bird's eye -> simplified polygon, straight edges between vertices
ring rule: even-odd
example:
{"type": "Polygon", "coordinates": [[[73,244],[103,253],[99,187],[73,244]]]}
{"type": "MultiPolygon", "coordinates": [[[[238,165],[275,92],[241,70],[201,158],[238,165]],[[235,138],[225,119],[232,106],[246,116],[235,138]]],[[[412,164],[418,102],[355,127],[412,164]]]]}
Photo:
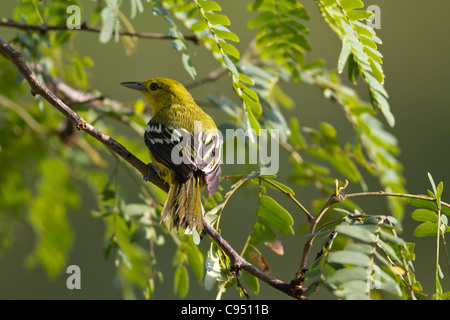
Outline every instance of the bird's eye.
{"type": "Polygon", "coordinates": [[[150,89],[153,91],[157,90],[158,88],[159,90],[159,87],[157,83],[151,83],[150,85],[150,89]]]}

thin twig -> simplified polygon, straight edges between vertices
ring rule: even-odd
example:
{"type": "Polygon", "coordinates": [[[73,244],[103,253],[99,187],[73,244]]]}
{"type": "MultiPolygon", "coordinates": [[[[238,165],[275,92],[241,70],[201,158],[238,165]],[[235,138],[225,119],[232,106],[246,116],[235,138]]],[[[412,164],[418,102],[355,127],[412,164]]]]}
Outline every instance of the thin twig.
{"type": "Polygon", "coordinates": [[[185,85],[186,89],[191,89],[208,82],[214,81],[218,79],[223,75],[227,74],[227,69],[222,67],[220,67],[212,71],[200,79],[194,81],[190,83],[185,85]]]}
{"type": "MultiPolygon", "coordinates": [[[[360,197],[375,196],[396,197],[415,199],[420,200],[424,200],[434,202],[436,201],[436,199],[432,197],[419,195],[410,194],[398,193],[387,192],[381,191],[377,191],[379,192],[366,192],[347,194],[344,196],[346,200],[347,199],[360,197]]],[[[441,205],[445,206],[450,208],[450,204],[441,201],[441,205]]]]}
{"type": "MultiPolygon", "coordinates": [[[[90,27],[85,23],[81,24],[79,29],[70,29],[65,25],[56,25],[52,26],[46,25],[31,25],[18,23],[14,21],[6,19],[2,19],[0,22],[0,26],[19,29],[24,30],[29,30],[38,31],[42,33],[45,33],[49,31],[83,31],[97,33],[101,32],[101,28],[90,27]]],[[[155,33],[132,32],[124,31],[119,31],[119,35],[124,36],[136,37],[141,38],[147,39],[166,40],[174,40],[178,39],[170,35],[155,33]]],[[[196,44],[200,42],[196,35],[187,35],[183,38],[196,44]]]]}
{"type": "Polygon", "coordinates": [[[306,214],[308,222],[312,222],[314,219],[314,218],[304,206],[294,197],[292,193],[286,191],[270,180],[271,179],[260,178],[261,181],[261,179],[265,182],[269,184],[287,196],[306,214]]]}
{"type": "Polygon", "coordinates": [[[243,286],[240,280],[239,270],[237,270],[236,273],[236,279],[238,287],[242,290],[243,294],[246,296],[247,300],[250,300],[250,296],[247,291],[243,286]]]}
{"type": "MultiPolygon", "coordinates": [[[[310,226],[307,234],[313,234],[317,225],[323,216],[333,204],[337,203],[344,200],[344,195],[340,194],[335,194],[331,195],[327,202],[322,208],[316,217],[310,222],[310,226]]],[[[309,255],[313,242],[315,238],[315,235],[311,235],[308,239],[304,246],[300,266],[298,271],[297,271],[295,279],[298,281],[307,270],[306,266],[309,255]]]]}

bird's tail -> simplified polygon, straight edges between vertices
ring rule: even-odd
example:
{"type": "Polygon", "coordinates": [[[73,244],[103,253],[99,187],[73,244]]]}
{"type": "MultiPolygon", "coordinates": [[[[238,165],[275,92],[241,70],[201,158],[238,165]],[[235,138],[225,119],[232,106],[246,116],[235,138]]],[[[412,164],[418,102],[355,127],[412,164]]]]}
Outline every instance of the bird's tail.
{"type": "Polygon", "coordinates": [[[201,176],[194,174],[191,178],[184,182],[175,181],[170,186],[167,197],[161,216],[161,222],[168,215],[170,215],[171,219],[170,229],[172,230],[174,226],[178,228],[183,225],[187,229],[191,229],[195,226],[200,233],[203,228],[202,216],[201,189],[201,176]]]}

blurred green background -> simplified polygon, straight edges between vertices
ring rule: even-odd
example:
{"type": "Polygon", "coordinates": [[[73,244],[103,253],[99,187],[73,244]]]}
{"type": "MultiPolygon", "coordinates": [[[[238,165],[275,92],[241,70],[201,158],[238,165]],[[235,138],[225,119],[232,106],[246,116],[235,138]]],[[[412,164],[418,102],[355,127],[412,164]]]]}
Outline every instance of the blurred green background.
{"type": "MultiPolygon", "coordinates": [[[[398,139],[402,152],[400,159],[404,166],[408,192],[422,195],[429,186],[427,172],[431,172],[436,182],[444,181],[444,201],[449,199],[445,188],[450,178],[449,156],[450,82],[450,40],[448,42],[450,2],[442,1],[374,0],[365,2],[365,6],[378,5],[381,10],[381,29],[375,31],[384,42],[380,49],[384,57],[385,85],[390,97],[390,102],[397,124],[391,131],[398,139]]],[[[18,223],[15,229],[13,245],[0,256],[0,299],[120,299],[122,295],[118,284],[112,259],[103,259],[104,227],[102,221],[91,217],[91,210],[95,209],[95,199],[79,184],[82,203],[80,209],[70,213],[70,220],[76,237],[67,265],[75,264],[81,267],[81,290],[67,290],[66,285],[67,276],[64,272],[55,279],[49,279],[41,268],[27,269],[25,261],[33,247],[33,236],[29,228],[18,223]]],[[[181,63],[181,56],[173,51],[170,41],[140,39],[136,53],[130,56],[126,55],[121,43],[99,44],[97,34],[82,32],[76,36],[75,44],[80,54],[90,56],[96,64],[89,72],[92,87],[115,99],[126,102],[136,98],[135,93],[121,87],[119,83],[123,81],[144,80],[151,77],[162,76],[176,79],[183,83],[191,82],[181,63]]],[[[351,135],[351,129],[338,106],[324,99],[321,92],[307,85],[288,84],[283,87],[296,103],[296,108],[290,113],[298,117],[302,126],[317,127],[322,120],[332,123],[343,140],[351,135]]],[[[307,55],[307,60],[325,59],[329,68],[335,68],[341,47],[340,42],[321,17],[313,1],[301,1],[312,19],[306,23],[311,32],[309,38],[313,51],[307,55]]],[[[424,289],[430,294],[434,291],[435,249],[435,238],[414,238],[412,233],[417,223],[410,218],[412,208],[407,207],[402,238],[416,243],[416,274],[424,289]]],[[[274,275],[285,281],[292,279],[298,267],[304,239],[301,234],[290,238],[282,238],[285,248],[285,256],[279,257],[268,251],[263,251],[274,275]]],[[[237,208],[242,212],[255,209],[257,203],[246,203],[247,195],[242,191],[227,208],[221,225],[224,237],[233,245],[241,249],[251,224],[233,224],[237,208]]],[[[255,34],[245,26],[251,14],[246,9],[248,1],[228,0],[219,2],[232,23],[231,28],[242,40],[236,47],[243,52],[255,34]]],[[[157,260],[165,271],[163,284],[157,283],[155,299],[177,298],[173,293],[173,269],[171,265],[173,251],[166,245],[157,260]]],[[[159,17],[155,17],[147,10],[132,21],[137,31],[167,33],[167,24],[159,17]]],[[[202,47],[193,47],[197,54],[193,61],[200,77],[219,66],[202,47]]],[[[200,101],[208,94],[227,90],[231,93],[231,83],[226,77],[190,91],[200,101]]],[[[216,292],[205,292],[191,276],[189,299],[213,299],[216,292]]],[[[384,199],[370,199],[357,202],[375,213],[387,213],[384,199]]],[[[261,293],[255,298],[268,299],[283,299],[287,297],[273,289],[261,284],[261,293]]],[[[310,190],[293,186],[297,199],[308,205],[316,194],[310,190]]],[[[1,17],[11,18],[16,1],[4,0],[0,3],[1,17]]],[[[0,35],[7,41],[14,37],[15,30],[0,27],[0,35]]],[[[283,171],[283,163],[289,164],[286,154],[282,153],[279,177],[283,179],[290,173],[283,171]]],[[[207,109],[219,124],[221,115],[216,110],[207,109]]],[[[238,298],[237,292],[233,289],[223,297],[238,298]]],[[[359,93],[367,99],[366,87],[358,86],[359,93]]],[[[323,290],[312,298],[330,298],[323,290]]],[[[377,182],[369,179],[370,190],[377,190],[377,182]]],[[[294,216],[297,228],[305,217],[294,216]]],[[[444,289],[449,291],[450,283],[447,274],[444,289]]],[[[90,1],[86,1],[85,12],[90,10],[90,1]]],[[[360,190],[350,186],[351,192],[360,190]]],[[[128,13],[126,2],[123,10],[128,13]]],[[[287,120],[290,114],[284,110],[287,120]]]]}

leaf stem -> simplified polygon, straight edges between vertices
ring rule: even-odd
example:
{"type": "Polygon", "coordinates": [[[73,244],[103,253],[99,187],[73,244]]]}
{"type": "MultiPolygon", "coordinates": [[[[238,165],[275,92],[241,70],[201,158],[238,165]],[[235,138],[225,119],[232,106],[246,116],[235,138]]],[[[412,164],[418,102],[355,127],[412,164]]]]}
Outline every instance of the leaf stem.
{"type": "Polygon", "coordinates": [[[258,179],[261,181],[261,179],[265,182],[269,184],[287,196],[306,214],[309,223],[310,222],[314,220],[314,218],[304,206],[291,194],[293,193],[288,192],[282,188],[280,188],[277,184],[273,183],[270,179],[261,178],[258,179]]]}
{"type": "MultiPolygon", "coordinates": [[[[49,31],[83,31],[97,33],[101,32],[101,28],[90,27],[86,25],[86,23],[81,24],[79,29],[68,29],[66,25],[56,25],[52,26],[46,25],[35,25],[21,24],[11,20],[5,19],[0,19],[0,26],[5,27],[14,28],[24,30],[29,30],[38,31],[42,33],[45,33],[49,31]]],[[[124,31],[120,31],[119,34],[121,36],[126,36],[142,38],[146,39],[165,40],[176,40],[176,37],[164,34],[154,33],[134,32],[124,31]]],[[[184,39],[191,41],[196,44],[200,43],[198,37],[194,35],[185,35],[184,39]]]]}
{"type": "MultiPolygon", "coordinates": [[[[378,191],[376,192],[365,192],[348,194],[344,195],[345,199],[362,197],[373,196],[397,197],[406,198],[407,198],[430,201],[431,202],[435,202],[436,200],[435,198],[427,196],[410,194],[400,193],[386,192],[382,191],[378,191]]],[[[445,206],[450,208],[450,204],[441,201],[441,205],[445,206]]]]}

